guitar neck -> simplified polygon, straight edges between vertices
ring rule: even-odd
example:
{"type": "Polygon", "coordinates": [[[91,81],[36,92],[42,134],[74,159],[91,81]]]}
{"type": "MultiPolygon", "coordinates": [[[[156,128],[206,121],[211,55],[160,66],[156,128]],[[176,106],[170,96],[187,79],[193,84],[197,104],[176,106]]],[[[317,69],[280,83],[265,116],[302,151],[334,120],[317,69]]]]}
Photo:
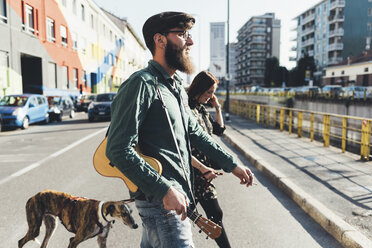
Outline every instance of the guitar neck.
{"type": "Polygon", "coordinates": [[[192,211],[189,207],[187,210],[187,217],[197,225],[200,229],[202,231],[207,234],[210,238],[214,239],[218,238],[221,234],[222,233],[222,229],[221,226],[218,225],[212,221],[203,217],[202,215],[197,213],[198,212],[192,211]]]}

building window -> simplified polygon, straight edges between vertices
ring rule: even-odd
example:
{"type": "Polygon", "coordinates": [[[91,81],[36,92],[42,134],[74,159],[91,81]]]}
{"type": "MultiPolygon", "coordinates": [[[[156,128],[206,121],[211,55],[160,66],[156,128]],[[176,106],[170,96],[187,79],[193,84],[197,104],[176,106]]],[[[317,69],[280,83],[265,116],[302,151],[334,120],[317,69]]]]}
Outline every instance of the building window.
{"type": "Polygon", "coordinates": [[[48,81],[49,87],[54,88],[58,88],[57,83],[57,68],[55,63],[51,62],[49,62],[48,65],[48,69],[49,83],[48,81]]]}
{"type": "Polygon", "coordinates": [[[94,18],[93,14],[91,14],[90,19],[91,24],[91,28],[94,29],[94,18]]]}
{"type": "Polygon", "coordinates": [[[341,70],[341,75],[344,75],[345,74],[344,69],[342,72],[341,70]]]}
{"type": "Polygon", "coordinates": [[[0,4],[0,20],[5,23],[7,23],[7,17],[6,0],[0,0],[1,1],[0,4]]]}
{"type": "Polygon", "coordinates": [[[64,47],[67,47],[67,30],[65,26],[61,25],[60,28],[60,30],[61,42],[64,47]]]}
{"type": "Polygon", "coordinates": [[[95,46],[92,42],[91,47],[91,54],[92,58],[95,58],[95,46]]]}
{"type": "Polygon", "coordinates": [[[72,7],[73,12],[76,16],[77,12],[77,5],[76,0],[73,0],[72,7]]]}
{"type": "MultiPolygon", "coordinates": [[[[369,68],[367,66],[365,69],[364,67],[364,72],[368,72],[369,70],[369,68]]],[[[372,0],[371,0],[371,1],[372,1],[372,0]]]]}
{"type": "Polygon", "coordinates": [[[110,40],[112,43],[113,39],[113,34],[111,30],[110,31],[110,40]]]}
{"type": "Polygon", "coordinates": [[[25,31],[34,34],[35,32],[34,15],[34,8],[26,4],[25,7],[25,18],[24,27],[25,31]]]}
{"type": "Polygon", "coordinates": [[[85,6],[83,5],[81,5],[81,17],[82,21],[85,21],[85,6]]]}
{"type": "Polygon", "coordinates": [[[50,19],[52,18],[47,18],[47,40],[50,42],[55,42],[55,24],[54,20],[50,19]]]}
{"type": "Polygon", "coordinates": [[[372,16],[372,8],[368,8],[368,16],[372,16]]]}
{"type": "Polygon", "coordinates": [[[63,84],[63,89],[69,89],[70,85],[69,87],[68,67],[66,66],[62,66],[62,81],[64,85],[63,84]]]}
{"type": "Polygon", "coordinates": [[[72,47],[74,51],[78,50],[78,41],[76,32],[72,32],[71,35],[72,43],[72,47]]]}
{"type": "Polygon", "coordinates": [[[86,55],[84,54],[86,54],[87,42],[85,38],[81,38],[81,44],[80,45],[82,54],[86,55]]]}
{"type": "Polygon", "coordinates": [[[83,77],[82,82],[83,80],[82,84],[83,83],[85,87],[88,87],[87,83],[88,85],[87,78],[87,74],[85,70],[83,70],[83,77]]]}
{"type": "Polygon", "coordinates": [[[78,70],[79,69],[75,68],[73,70],[73,83],[75,87],[75,88],[79,88],[78,85],[78,70]]]}
{"type": "Polygon", "coordinates": [[[336,75],[335,74],[335,72],[332,72],[332,76],[336,75]]]}

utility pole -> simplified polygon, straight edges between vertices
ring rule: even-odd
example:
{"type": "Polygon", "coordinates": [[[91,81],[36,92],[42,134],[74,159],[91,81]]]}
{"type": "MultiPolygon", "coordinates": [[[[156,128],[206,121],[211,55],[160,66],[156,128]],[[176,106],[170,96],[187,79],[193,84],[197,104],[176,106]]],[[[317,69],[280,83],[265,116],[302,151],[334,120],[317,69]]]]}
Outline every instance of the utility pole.
{"type": "Polygon", "coordinates": [[[230,99],[229,88],[230,79],[229,68],[229,27],[230,9],[230,0],[227,0],[227,37],[226,56],[226,74],[225,78],[226,84],[226,98],[224,106],[225,108],[225,121],[230,121],[229,112],[229,103],[230,99]]]}

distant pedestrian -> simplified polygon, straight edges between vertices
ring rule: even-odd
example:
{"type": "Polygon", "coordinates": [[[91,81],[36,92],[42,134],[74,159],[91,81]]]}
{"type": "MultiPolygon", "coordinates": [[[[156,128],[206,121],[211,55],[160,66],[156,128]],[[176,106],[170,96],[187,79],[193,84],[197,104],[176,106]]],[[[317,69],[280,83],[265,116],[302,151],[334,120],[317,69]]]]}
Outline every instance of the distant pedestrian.
{"type": "MultiPolygon", "coordinates": [[[[209,71],[201,71],[194,79],[188,90],[189,105],[193,113],[204,130],[210,134],[222,135],[225,129],[220,105],[217,98],[214,94],[217,88],[218,81],[209,71]],[[205,106],[205,104],[210,104],[216,109],[216,119],[212,118],[205,106]]],[[[215,187],[211,182],[219,173],[214,169],[222,169],[217,164],[207,157],[195,147],[192,147],[192,156],[193,154],[192,164],[194,168],[195,182],[194,180],[195,195],[196,201],[201,204],[208,218],[218,224],[222,227],[222,233],[220,237],[215,240],[219,246],[224,248],[231,247],[222,222],[223,212],[219,205],[217,198],[217,193],[215,187]]]]}

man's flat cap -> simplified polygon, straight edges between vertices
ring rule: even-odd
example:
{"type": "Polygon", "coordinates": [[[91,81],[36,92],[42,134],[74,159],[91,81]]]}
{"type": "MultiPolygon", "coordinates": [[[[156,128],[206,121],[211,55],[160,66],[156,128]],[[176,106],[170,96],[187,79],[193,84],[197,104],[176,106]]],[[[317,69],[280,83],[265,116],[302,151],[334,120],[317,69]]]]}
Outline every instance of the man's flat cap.
{"type": "Polygon", "coordinates": [[[152,42],[153,36],[157,33],[163,33],[173,28],[191,29],[195,21],[194,17],[189,14],[181,12],[174,12],[168,11],[170,12],[163,12],[150,17],[146,21],[143,26],[142,32],[146,43],[148,46],[148,42],[152,42]]]}

